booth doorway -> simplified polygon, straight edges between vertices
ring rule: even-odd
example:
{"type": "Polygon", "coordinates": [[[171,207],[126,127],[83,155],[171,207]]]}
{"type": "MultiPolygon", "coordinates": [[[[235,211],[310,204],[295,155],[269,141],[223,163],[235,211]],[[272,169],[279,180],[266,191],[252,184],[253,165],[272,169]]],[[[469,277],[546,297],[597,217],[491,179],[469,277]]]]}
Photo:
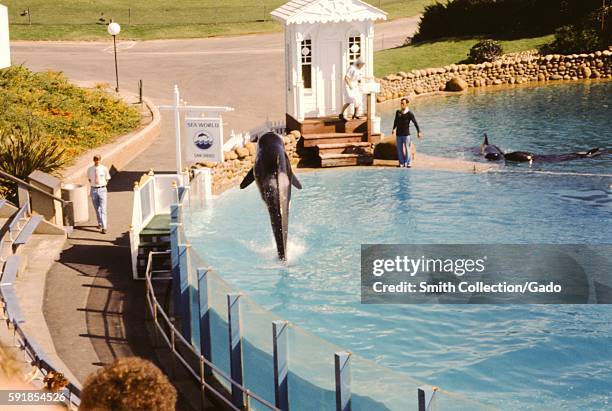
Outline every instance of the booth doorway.
{"type": "Polygon", "coordinates": [[[323,103],[324,109],[323,115],[334,115],[338,113],[342,105],[342,79],[343,75],[342,68],[342,41],[327,41],[322,44],[321,51],[321,62],[320,67],[323,78],[322,87],[318,90],[324,94],[320,100],[323,103]]]}

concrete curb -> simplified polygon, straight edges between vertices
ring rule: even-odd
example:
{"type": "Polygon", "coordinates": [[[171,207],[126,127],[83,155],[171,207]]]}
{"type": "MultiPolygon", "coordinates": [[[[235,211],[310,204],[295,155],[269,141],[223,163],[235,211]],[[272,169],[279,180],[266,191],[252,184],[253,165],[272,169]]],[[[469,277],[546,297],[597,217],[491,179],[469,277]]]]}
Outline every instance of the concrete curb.
{"type": "Polygon", "coordinates": [[[102,158],[102,163],[107,166],[112,173],[122,170],[129,163],[146,149],[147,149],[156,137],[160,135],[161,128],[160,123],[161,119],[159,111],[157,108],[150,100],[143,98],[143,103],[148,109],[151,114],[152,119],[150,123],[138,130],[129,133],[120,137],[111,143],[88,151],[79,156],[75,163],[61,172],[62,181],[65,183],[88,184],[87,174],[87,170],[92,164],[92,159],[95,154],[100,154],[102,158]]]}

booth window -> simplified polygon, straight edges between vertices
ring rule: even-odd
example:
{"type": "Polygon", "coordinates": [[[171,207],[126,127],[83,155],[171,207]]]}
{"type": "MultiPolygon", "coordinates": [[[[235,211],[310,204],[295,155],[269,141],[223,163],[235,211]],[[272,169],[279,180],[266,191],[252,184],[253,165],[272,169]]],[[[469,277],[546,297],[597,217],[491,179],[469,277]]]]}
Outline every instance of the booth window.
{"type": "Polygon", "coordinates": [[[351,64],[355,62],[361,55],[361,37],[359,36],[351,36],[348,40],[348,46],[349,64],[351,64]]]}
{"type": "Polygon", "coordinates": [[[302,79],[305,89],[312,89],[312,48],[311,39],[306,39],[301,42],[301,57],[302,79]]]}

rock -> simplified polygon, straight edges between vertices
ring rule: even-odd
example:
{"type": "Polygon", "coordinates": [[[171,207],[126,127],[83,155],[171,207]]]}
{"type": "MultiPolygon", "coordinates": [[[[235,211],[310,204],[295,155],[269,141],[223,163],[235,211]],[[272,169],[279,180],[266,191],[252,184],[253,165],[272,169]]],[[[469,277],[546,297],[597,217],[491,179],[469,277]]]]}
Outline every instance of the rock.
{"type": "Polygon", "coordinates": [[[426,92],[425,91],[422,87],[418,86],[414,88],[414,93],[418,95],[418,94],[422,94],[426,92]]]}
{"type": "Polygon", "coordinates": [[[256,143],[250,142],[249,142],[245,144],[245,147],[248,151],[250,156],[255,156],[257,147],[256,143]]]}
{"type": "Polygon", "coordinates": [[[538,74],[538,78],[537,76],[538,81],[545,81],[546,79],[545,75],[542,73],[538,74]]]}
{"type": "Polygon", "coordinates": [[[240,147],[235,150],[238,159],[244,159],[244,158],[249,156],[250,154],[249,150],[247,148],[243,147],[240,147]]]}
{"type": "Polygon", "coordinates": [[[585,78],[590,78],[592,74],[592,72],[590,68],[585,66],[585,67],[582,68],[582,73],[585,78]]]}
{"type": "Polygon", "coordinates": [[[468,83],[464,80],[461,78],[457,76],[456,76],[449,80],[446,84],[446,90],[449,91],[463,91],[467,89],[468,87],[468,83]]]}
{"type": "Polygon", "coordinates": [[[495,79],[493,82],[494,85],[499,85],[503,84],[502,80],[498,79],[495,79]]]}
{"type": "Polygon", "coordinates": [[[592,71],[591,78],[599,78],[601,77],[601,73],[597,70],[595,69],[593,70],[592,71]]]}
{"type": "Polygon", "coordinates": [[[441,91],[445,91],[446,87],[446,85],[444,84],[442,84],[440,85],[438,90],[441,91]]]}
{"type": "Polygon", "coordinates": [[[382,138],[380,142],[375,146],[374,151],[374,157],[378,159],[391,160],[397,160],[397,153],[396,138],[392,136],[387,136],[382,138]]]}
{"type": "Polygon", "coordinates": [[[563,78],[563,77],[559,75],[555,74],[550,76],[550,80],[555,80],[553,81],[562,80],[563,78]]]}

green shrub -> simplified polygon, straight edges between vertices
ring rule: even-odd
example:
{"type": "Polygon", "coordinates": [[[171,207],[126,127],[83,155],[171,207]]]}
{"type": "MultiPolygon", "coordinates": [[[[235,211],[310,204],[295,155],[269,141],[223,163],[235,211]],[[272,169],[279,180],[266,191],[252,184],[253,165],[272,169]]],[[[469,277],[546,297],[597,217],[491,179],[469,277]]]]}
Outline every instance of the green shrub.
{"type": "Polygon", "coordinates": [[[498,36],[520,38],[528,36],[537,36],[550,33],[560,26],[574,23],[582,19],[602,4],[601,0],[448,0],[444,2],[440,1],[425,7],[424,13],[420,21],[418,30],[413,39],[414,43],[450,37],[475,36],[498,36]]]}
{"type": "Polygon", "coordinates": [[[555,31],[555,38],[553,42],[543,47],[542,50],[545,54],[557,53],[562,54],[569,54],[594,51],[598,50],[600,47],[599,43],[600,43],[597,32],[591,29],[581,28],[573,25],[571,26],[563,26],[555,31]]]}
{"type": "Polygon", "coordinates": [[[140,122],[139,111],[104,91],[83,89],[70,84],[62,73],[49,71],[38,73],[32,72],[26,68],[17,65],[0,71],[0,129],[11,128],[18,126],[25,130],[31,123],[42,138],[53,139],[65,150],[69,160],[84,151],[109,142],[114,138],[135,128],[140,122]]]}
{"type": "Polygon", "coordinates": [[[576,24],[563,26],[555,31],[555,39],[549,44],[541,48],[542,53],[549,53],[568,54],[590,52],[605,49],[612,43],[612,34],[611,25],[606,23],[609,20],[612,7],[601,7],[576,24]]]}
{"type": "Polygon", "coordinates": [[[468,57],[468,61],[471,63],[477,63],[490,62],[495,60],[503,55],[503,49],[500,43],[496,41],[492,40],[482,40],[475,44],[470,50],[468,57]]]}

